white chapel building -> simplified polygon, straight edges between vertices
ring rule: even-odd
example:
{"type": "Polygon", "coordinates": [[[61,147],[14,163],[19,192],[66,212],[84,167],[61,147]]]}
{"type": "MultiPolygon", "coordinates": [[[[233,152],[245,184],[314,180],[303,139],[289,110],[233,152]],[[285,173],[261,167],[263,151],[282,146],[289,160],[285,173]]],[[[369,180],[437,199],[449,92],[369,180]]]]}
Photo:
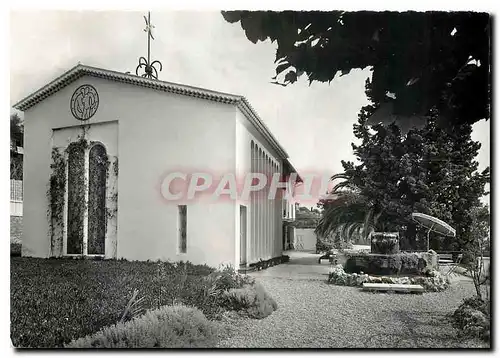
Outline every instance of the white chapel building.
{"type": "MultiPolygon", "coordinates": [[[[35,257],[96,256],[110,259],[187,261],[214,266],[230,263],[237,268],[280,256],[285,248],[284,223],[295,219],[295,205],[285,198],[266,199],[264,190],[253,193],[248,200],[227,198],[215,200],[201,197],[196,200],[166,200],[164,193],[164,180],[172,172],[188,173],[200,172],[215,174],[233,173],[237,179],[253,172],[263,173],[269,176],[280,172],[285,178],[296,172],[283,149],[244,97],[87,66],[79,64],[16,104],[15,108],[24,112],[24,193],[22,255],[35,257]]],[[[290,189],[295,184],[292,179],[287,182],[290,189]]]]}

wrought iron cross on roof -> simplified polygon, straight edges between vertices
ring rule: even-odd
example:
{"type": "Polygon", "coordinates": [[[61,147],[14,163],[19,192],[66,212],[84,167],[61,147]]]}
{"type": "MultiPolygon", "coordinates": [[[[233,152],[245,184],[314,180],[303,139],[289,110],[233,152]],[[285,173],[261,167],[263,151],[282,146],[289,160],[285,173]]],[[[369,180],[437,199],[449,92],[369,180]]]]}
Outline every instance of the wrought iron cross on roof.
{"type": "Polygon", "coordinates": [[[151,23],[150,18],[150,12],[148,12],[148,17],[144,16],[145,24],[146,22],[146,28],[143,30],[147,33],[148,41],[148,46],[147,59],[141,56],[139,59],[139,64],[136,69],[136,75],[139,75],[139,70],[143,68],[144,72],[141,76],[144,77],[158,79],[158,71],[155,67],[155,65],[159,65],[159,71],[163,70],[162,69],[162,65],[160,61],[156,60],[151,63],[150,61],[151,43],[151,39],[155,40],[152,34],[154,27],[151,23]]]}

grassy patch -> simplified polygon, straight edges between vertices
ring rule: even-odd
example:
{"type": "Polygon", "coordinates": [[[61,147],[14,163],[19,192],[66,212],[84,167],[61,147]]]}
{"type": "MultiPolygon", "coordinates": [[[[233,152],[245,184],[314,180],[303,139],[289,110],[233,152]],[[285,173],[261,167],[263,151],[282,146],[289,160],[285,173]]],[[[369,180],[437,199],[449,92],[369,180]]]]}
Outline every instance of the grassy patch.
{"type": "Polygon", "coordinates": [[[145,297],[144,304],[146,309],[155,308],[188,298],[193,306],[201,306],[203,297],[199,290],[205,286],[206,277],[215,270],[204,265],[161,263],[153,262],[105,261],[61,259],[41,259],[16,257],[11,259],[11,337],[13,345],[17,347],[59,347],[75,339],[97,332],[102,328],[117,323],[134,289],[138,289],[140,295],[145,297]]]}

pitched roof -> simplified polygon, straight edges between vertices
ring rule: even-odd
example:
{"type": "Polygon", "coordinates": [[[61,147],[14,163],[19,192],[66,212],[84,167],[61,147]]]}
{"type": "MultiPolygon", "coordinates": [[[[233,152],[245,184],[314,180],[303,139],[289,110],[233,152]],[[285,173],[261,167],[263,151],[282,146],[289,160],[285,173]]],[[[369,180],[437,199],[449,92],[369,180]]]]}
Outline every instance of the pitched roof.
{"type": "Polygon", "coordinates": [[[24,111],[34,106],[78,79],[84,76],[90,76],[134,85],[172,93],[194,97],[212,101],[234,105],[241,110],[248,119],[274,148],[283,159],[287,159],[288,155],[284,149],[278,142],[245,97],[238,95],[231,94],[163,81],[143,77],[131,74],[114,71],[79,64],[57,78],[20,101],[16,103],[13,107],[19,110],[24,111]]]}

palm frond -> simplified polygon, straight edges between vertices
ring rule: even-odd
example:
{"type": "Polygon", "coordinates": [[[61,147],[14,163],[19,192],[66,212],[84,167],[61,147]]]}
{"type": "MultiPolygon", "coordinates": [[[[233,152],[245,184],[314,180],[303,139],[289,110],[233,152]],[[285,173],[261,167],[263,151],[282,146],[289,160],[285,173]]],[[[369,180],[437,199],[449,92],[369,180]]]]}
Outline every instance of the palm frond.
{"type": "Polygon", "coordinates": [[[376,228],[382,212],[375,209],[371,204],[368,199],[356,192],[350,191],[341,191],[336,193],[338,198],[329,201],[325,204],[323,214],[315,231],[318,236],[327,237],[338,230],[342,237],[350,238],[356,232],[362,235],[366,238],[376,228]]]}
{"type": "Polygon", "coordinates": [[[332,175],[331,180],[332,181],[339,179],[343,179],[347,180],[351,178],[351,176],[346,173],[340,173],[332,175]]]}
{"type": "Polygon", "coordinates": [[[359,189],[358,186],[348,181],[344,181],[337,184],[332,188],[332,193],[339,192],[337,191],[348,189],[348,190],[356,192],[360,190],[359,189]]]}

